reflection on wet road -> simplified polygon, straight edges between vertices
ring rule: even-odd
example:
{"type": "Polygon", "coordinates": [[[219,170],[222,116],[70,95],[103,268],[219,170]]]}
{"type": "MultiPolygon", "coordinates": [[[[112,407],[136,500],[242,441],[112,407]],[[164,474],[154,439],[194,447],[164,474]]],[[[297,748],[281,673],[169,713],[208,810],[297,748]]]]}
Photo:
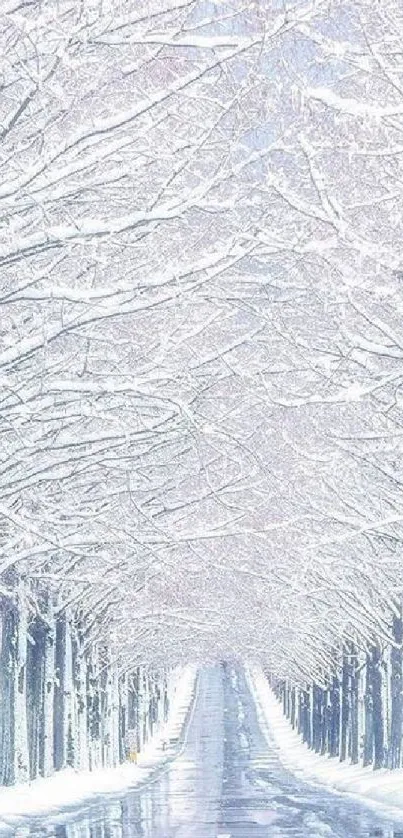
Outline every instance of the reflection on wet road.
{"type": "Polygon", "coordinates": [[[303,783],[282,767],[274,749],[270,750],[259,728],[254,705],[242,672],[225,666],[204,670],[200,675],[196,701],[181,754],[141,789],[106,801],[61,814],[57,818],[25,822],[11,833],[19,838],[31,836],[38,838],[148,838],[275,838],[290,836],[303,838],[373,836],[380,838],[403,838],[403,818],[399,825],[346,797],[303,783]]]}

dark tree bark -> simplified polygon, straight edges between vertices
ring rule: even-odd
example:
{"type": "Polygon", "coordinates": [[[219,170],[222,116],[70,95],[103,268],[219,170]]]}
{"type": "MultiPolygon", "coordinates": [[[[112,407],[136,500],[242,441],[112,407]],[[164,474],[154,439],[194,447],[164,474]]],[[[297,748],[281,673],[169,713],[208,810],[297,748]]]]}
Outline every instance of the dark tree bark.
{"type": "Polygon", "coordinates": [[[342,661],[341,698],[341,723],[340,746],[340,761],[345,761],[347,757],[347,748],[350,719],[350,663],[347,648],[343,645],[342,661]]]}
{"type": "Polygon", "coordinates": [[[373,761],[374,743],[374,731],[373,708],[373,689],[372,666],[372,654],[367,653],[366,658],[366,667],[365,690],[364,700],[365,714],[364,748],[363,753],[363,762],[364,766],[370,765],[373,761]]]}
{"type": "Polygon", "coordinates": [[[59,770],[64,767],[67,761],[67,755],[65,752],[64,729],[65,731],[65,667],[66,645],[66,617],[65,613],[61,613],[58,617],[56,623],[55,662],[55,673],[56,677],[54,695],[54,761],[55,769],[59,770]]]}
{"type": "Polygon", "coordinates": [[[320,751],[322,755],[329,753],[329,725],[330,717],[329,698],[329,694],[328,690],[322,690],[322,718],[321,741],[321,746],[320,751]]]}
{"type": "Polygon", "coordinates": [[[44,692],[45,658],[46,628],[41,620],[35,619],[29,628],[30,640],[27,651],[27,716],[30,774],[31,779],[44,774],[44,692]]]}
{"type": "Polygon", "coordinates": [[[383,767],[385,758],[384,737],[384,724],[382,698],[382,672],[381,668],[382,664],[381,652],[378,645],[374,645],[372,649],[373,706],[373,721],[374,743],[374,770],[383,767]]]}
{"type": "Polygon", "coordinates": [[[350,662],[350,718],[351,724],[350,728],[349,749],[349,755],[353,764],[357,764],[359,760],[359,737],[358,724],[359,702],[358,692],[359,684],[359,678],[358,655],[354,644],[350,644],[351,661],[350,662]]]}
{"type": "Polygon", "coordinates": [[[403,709],[402,692],[403,688],[402,677],[402,658],[403,624],[400,607],[400,615],[393,618],[393,635],[396,645],[391,648],[391,713],[390,736],[387,763],[389,768],[393,769],[401,767],[402,761],[402,731],[403,709]]]}
{"type": "Polygon", "coordinates": [[[311,715],[311,704],[310,693],[309,688],[302,691],[302,723],[303,741],[307,743],[308,747],[312,747],[312,738],[311,715]]]}
{"type": "Polygon", "coordinates": [[[14,781],[14,701],[16,654],[17,616],[14,606],[10,603],[3,603],[2,610],[2,640],[0,658],[0,690],[1,702],[0,725],[0,780],[2,785],[11,785],[14,781]]]}
{"type": "Polygon", "coordinates": [[[323,710],[323,696],[321,688],[315,685],[314,684],[313,691],[312,724],[312,748],[318,753],[320,753],[322,745],[322,728],[323,720],[322,716],[323,710]]]}
{"type": "Polygon", "coordinates": [[[340,681],[337,675],[334,675],[330,690],[330,716],[329,751],[331,756],[339,756],[340,750],[340,681]]]}

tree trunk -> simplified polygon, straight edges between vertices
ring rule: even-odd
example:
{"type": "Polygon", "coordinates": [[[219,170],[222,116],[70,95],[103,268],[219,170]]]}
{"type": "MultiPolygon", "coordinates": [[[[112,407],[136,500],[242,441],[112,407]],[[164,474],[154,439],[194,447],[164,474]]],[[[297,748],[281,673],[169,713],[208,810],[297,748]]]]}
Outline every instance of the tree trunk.
{"type": "Polygon", "coordinates": [[[14,702],[15,680],[14,672],[15,668],[16,635],[17,631],[17,614],[14,604],[7,602],[3,604],[2,623],[2,635],[0,665],[1,702],[0,725],[0,767],[1,771],[0,775],[1,785],[11,785],[14,781],[14,702]]]}
{"type": "Polygon", "coordinates": [[[43,773],[44,727],[44,684],[45,662],[46,629],[42,620],[36,618],[30,626],[29,631],[30,638],[27,649],[27,715],[29,755],[30,779],[34,779],[43,773]]]}
{"type": "MultiPolygon", "coordinates": [[[[292,726],[295,730],[296,722],[296,691],[295,687],[292,688],[291,697],[291,714],[290,718],[292,726]]],[[[165,686],[165,691],[166,689],[166,684],[165,686]]]]}
{"type": "Polygon", "coordinates": [[[44,737],[43,748],[43,763],[42,772],[44,777],[50,776],[53,772],[55,767],[54,748],[55,737],[54,728],[55,702],[55,653],[56,631],[55,621],[53,611],[53,606],[49,602],[48,607],[47,616],[49,627],[46,633],[44,655],[44,678],[43,713],[44,717],[43,722],[44,737]]]}
{"type": "Polygon", "coordinates": [[[127,735],[128,695],[128,678],[126,674],[119,679],[119,735],[118,739],[119,743],[119,762],[122,763],[127,759],[127,735]]]}
{"type": "Polygon", "coordinates": [[[374,645],[372,651],[373,664],[372,668],[373,688],[373,720],[374,742],[374,770],[383,767],[385,755],[384,740],[384,724],[383,713],[382,690],[382,673],[381,666],[382,662],[380,649],[378,645],[374,645]]]}
{"type": "Polygon", "coordinates": [[[372,654],[368,653],[367,652],[366,659],[365,697],[364,695],[365,719],[364,742],[363,761],[363,765],[366,766],[371,764],[373,760],[374,746],[374,730],[373,707],[373,701],[372,654]]]}
{"type": "Polygon", "coordinates": [[[73,673],[74,695],[74,710],[75,720],[74,724],[76,745],[75,751],[74,766],[79,770],[88,770],[89,766],[89,749],[87,715],[88,710],[87,697],[87,656],[83,647],[83,632],[80,622],[76,627],[72,638],[73,654],[73,673]]]}
{"type": "Polygon", "coordinates": [[[331,756],[339,756],[340,748],[340,682],[338,676],[334,675],[330,691],[330,711],[329,751],[331,756]]]}
{"type": "Polygon", "coordinates": [[[321,738],[321,742],[320,753],[323,755],[329,753],[329,722],[330,718],[329,697],[329,690],[322,690],[322,717],[321,738]]]}
{"type": "Polygon", "coordinates": [[[351,725],[349,745],[349,755],[353,764],[357,764],[359,760],[359,725],[358,720],[359,708],[358,704],[359,700],[358,692],[359,688],[358,656],[356,648],[351,644],[350,649],[351,653],[350,672],[350,707],[351,725]]]}
{"type": "Polygon", "coordinates": [[[311,716],[311,700],[309,687],[302,691],[302,709],[303,717],[302,724],[303,740],[310,748],[312,745],[312,739],[311,716]]]}
{"type": "Polygon", "coordinates": [[[393,621],[393,634],[396,645],[391,648],[391,671],[390,680],[391,702],[391,715],[390,732],[388,754],[388,767],[392,769],[401,768],[401,752],[403,704],[402,699],[402,653],[403,631],[403,623],[400,608],[400,616],[394,616],[393,621]]]}
{"type": "Polygon", "coordinates": [[[87,669],[87,707],[88,729],[89,755],[89,765],[91,771],[101,766],[101,705],[100,686],[99,671],[98,648],[93,646],[88,656],[87,669]]]}
{"type": "Polygon", "coordinates": [[[341,702],[341,724],[340,747],[340,761],[345,761],[347,756],[347,749],[348,735],[350,720],[350,697],[349,693],[350,689],[350,664],[347,649],[343,646],[342,661],[342,672],[341,689],[342,693],[341,702]]]}
{"type": "Polygon", "coordinates": [[[312,699],[313,703],[312,712],[312,748],[318,753],[320,753],[322,744],[322,725],[323,721],[322,717],[323,707],[323,697],[321,688],[315,685],[313,687],[312,699]]]}
{"type": "Polygon", "coordinates": [[[15,637],[14,695],[14,705],[13,709],[14,719],[14,771],[13,782],[17,783],[29,781],[29,760],[27,714],[27,644],[28,622],[28,608],[24,592],[20,585],[17,601],[17,621],[15,637]]]}

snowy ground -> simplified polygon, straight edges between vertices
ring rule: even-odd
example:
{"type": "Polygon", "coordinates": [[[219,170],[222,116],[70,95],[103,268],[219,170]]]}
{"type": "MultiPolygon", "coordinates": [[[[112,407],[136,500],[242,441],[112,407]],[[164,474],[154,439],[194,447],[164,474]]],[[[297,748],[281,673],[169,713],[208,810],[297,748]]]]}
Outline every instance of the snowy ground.
{"type": "Polygon", "coordinates": [[[259,721],[270,747],[276,747],[281,762],[296,775],[307,781],[319,782],[327,787],[352,794],[374,804],[393,809],[403,809],[403,770],[390,771],[386,769],[375,771],[370,767],[364,768],[340,762],[335,758],[315,754],[303,743],[286,718],[260,667],[248,667],[247,672],[247,681],[256,703],[259,721]]]}
{"type": "Polygon", "coordinates": [[[0,821],[11,823],[14,818],[16,823],[22,817],[50,812],[75,805],[100,795],[114,794],[142,784],[153,772],[176,753],[178,740],[180,740],[195,690],[197,672],[195,667],[189,666],[180,672],[171,705],[169,718],[166,724],[161,727],[139,756],[137,764],[127,763],[114,768],[90,772],[77,772],[72,769],[66,769],[46,779],[38,779],[28,784],[18,785],[0,790],[0,821]]]}

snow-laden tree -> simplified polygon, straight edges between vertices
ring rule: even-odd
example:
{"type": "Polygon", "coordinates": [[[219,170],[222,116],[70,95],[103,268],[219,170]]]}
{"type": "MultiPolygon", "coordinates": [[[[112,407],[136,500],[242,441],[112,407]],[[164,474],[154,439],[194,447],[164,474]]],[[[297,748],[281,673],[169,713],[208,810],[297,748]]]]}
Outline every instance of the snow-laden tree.
{"type": "MultiPolygon", "coordinates": [[[[178,0],[65,2],[42,4],[7,3],[1,12],[0,293],[1,544],[1,593],[4,603],[2,692],[10,712],[21,716],[14,774],[9,765],[11,722],[3,721],[4,779],[28,774],[26,751],[39,715],[33,710],[45,683],[45,739],[53,739],[53,703],[61,739],[56,744],[56,767],[70,760],[74,741],[83,763],[96,764],[104,745],[109,763],[117,758],[116,715],[127,701],[137,666],[173,664],[191,658],[255,657],[280,679],[325,688],[346,660],[346,642],[373,661],[377,644],[399,643],[392,621],[399,619],[401,595],[400,412],[402,223],[402,117],[401,10],[397,2],[297,2],[286,4],[178,0]],[[88,720],[79,710],[88,695],[88,720]],[[24,673],[40,672],[36,686],[24,673]]],[[[52,756],[45,748],[40,759],[30,753],[30,772],[52,770],[52,756]]]]}

